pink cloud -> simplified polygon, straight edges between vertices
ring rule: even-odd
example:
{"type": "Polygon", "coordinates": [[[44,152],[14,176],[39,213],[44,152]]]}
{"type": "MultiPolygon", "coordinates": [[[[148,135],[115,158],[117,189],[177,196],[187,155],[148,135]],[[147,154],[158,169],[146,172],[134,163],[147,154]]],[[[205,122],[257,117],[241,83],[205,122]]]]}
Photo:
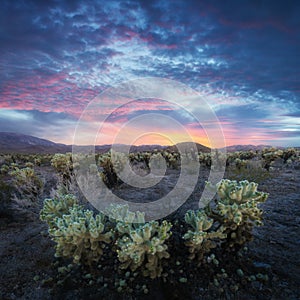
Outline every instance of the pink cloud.
{"type": "Polygon", "coordinates": [[[1,93],[1,99],[0,108],[6,108],[24,110],[37,110],[47,112],[64,112],[76,116],[80,115],[85,106],[99,93],[99,91],[88,89],[79,88],[78,86],[68,81],[67,80],[68,75],[64,73],[59,73],[54,75],[41,76],[37,75],[33,76],[28,76],[18,81],[9,81],[4,83],[4,87],[1,93]]]}

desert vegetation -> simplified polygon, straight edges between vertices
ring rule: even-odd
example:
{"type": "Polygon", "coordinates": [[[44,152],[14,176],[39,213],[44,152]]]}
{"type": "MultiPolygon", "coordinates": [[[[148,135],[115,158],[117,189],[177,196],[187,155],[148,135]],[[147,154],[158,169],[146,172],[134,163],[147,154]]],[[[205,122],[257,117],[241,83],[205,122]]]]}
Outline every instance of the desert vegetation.
{"type": "MultiPolygon", "coordinates": [[[[13,294],[17,297],[38,297],[30,287],[35,286],[46,300],[64,295],[78,299],[89,296],[104,299],[138,299],[144,297],[157,297],[161,299],[181,299],[185,297],[192,299],[235,299],[239,297],[246,299],[269,299],[280,296],[282,289],[274,287],[281,279],[275,274],[270,264],[255,262],[254,255],[249,249],[249,245],[253,244],[259,228],[263,227],[272,205],[267,203],[277,196],[272,194],[272,181],[277,183],[287,174],[294,178],[299,177],[300,161],[300,150],[293,148],[284,149],[266,148],[258,151],[218,152],[197,152],[180,155],[177,151],[159,150],[131,153],[127,155],[115,152],[96,153],[93,163],[83,167],[78,162],[79,154],[4,154],[0,156],[1,195],[0,212],[5,222],[1,223],[2,237],[8,239],[3,245],[3,256],[9,244],[10,231],[22,224],[35,224],[37,231],[36,236],[44,241],[47,248],[42,267],[37,262],[33,267],[34,271],[25,275],[25,283],[15,269],[10,271],[11,279],[23,281],[23,285],[16,288],[11,284],[1,289],[1,298],[8,299],[13,294]],[[134,171],[144,176],[160,168],[162,158],[166,166],[166,176],[175,184],[183,162],[200,162],[200,172],[196,188],[185,204],[172,214],[160,220],[146,221],[143,211],[131,211],[127,205],[112,204],[104,211],[97,211],[87,200],[76,182],[76,171],[99,176],[107,187],[117,194],[133,194],[136,202],[144,202],[143,193],[127,186],[118,175],[128,163],[134,171]],[[226,166],[224,179],[215,184],[206,181],[214,160],[223,161],[226,166]],[[197,207],[199,194],[205,185],[215,192],[215,198],[204,207],[197,207]]],[[[149,194],[154,195],[156,190],[162,190],[158,184],[149,194]]],[[[299,295],[296,290],[290,293],[291,298],[299,295]]]]}

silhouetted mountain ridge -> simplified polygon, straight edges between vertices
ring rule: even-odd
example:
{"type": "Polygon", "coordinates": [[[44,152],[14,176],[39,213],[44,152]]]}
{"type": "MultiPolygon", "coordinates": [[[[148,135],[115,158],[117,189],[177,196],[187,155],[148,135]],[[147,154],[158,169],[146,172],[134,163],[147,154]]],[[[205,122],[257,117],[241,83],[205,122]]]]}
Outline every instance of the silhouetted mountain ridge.
{"type": "MultiPolygon", "coordinates": [[[[54,142],[46,139],[40,138],[34,136],[17,133],[7,132],[0,132],[0,152],[5,153],[64,153],[72,151],[72,145],[67,145],[59,143],[54,142]]],[[[130,152],[146,151],[161,150],[178,151],[178,145],[182,149],[190,150],[193,145],[189,142],[183,142],[176,145],[169,146],[153,145],[144,145],[136,146],[134,145],[130,146],[130,152]]],[[[272,147],[267,145],[234,145],[226,148],[228,152],[238,151],[259,150],[268,147],[272,147]]],[[[111,144],[105,145],[95,145],[95,151],[99,153],[103,153],[109,151],[111,148],[111,144]]],[[[195,144],[199,152],[209,152],[212,150],[210,148],[200,144],[196,143],[195,144]]],[[[121,150],[123,145],[113,145],[116,149],[120,148],[121,150]]],[[[79,146],[83,148],[85,147],[91,147],[89,146],[79,146]]],[[[277,147],[280,148],[285,148],[283,147],[277,147]]]]}

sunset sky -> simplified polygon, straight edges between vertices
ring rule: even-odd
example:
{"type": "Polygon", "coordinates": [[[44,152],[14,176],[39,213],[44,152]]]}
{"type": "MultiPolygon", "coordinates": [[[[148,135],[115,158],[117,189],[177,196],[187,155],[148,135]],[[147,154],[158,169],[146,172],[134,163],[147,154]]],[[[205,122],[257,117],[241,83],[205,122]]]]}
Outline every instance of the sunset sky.
{"type": "MultiPolygon", "coordinates": [[[[262,144],[300,147],[300,1],[175,1],[36,1],[3,0],[0,5],[0,131],[24,133],[62,143],[72,144],[76,125],[87,105],[97,96],[110,87],[116,86],[124,81],[146,77],[158,77],[175,80],[195,90],[209,105],[216,115],[222,128],[227,145],[242,144],[262,144]]],[[[98,144],[113,143],[115,134],[129,121],[120,141],[126,144],[136,134],[135,144],[166,144],[175,139],[186,141],[184,134],[176,129],[172,123],[164,122],[164,126],[155,119],[147,118],[147,114],[159,114],[180,123],[192,136],[195,141],[208,144],[200,123],[191,114],[203,109],[202,104],[195,99],[192,107],[177,107],[163,99],[146,98],[133,102],[116,109],[102,125],[105,132],[98,144]],[[141,116],[144,121],[137,124],[129,122],[141,116]]],[[[105,114],[107,103],[103,103],[99,113],[105,114]]]]}

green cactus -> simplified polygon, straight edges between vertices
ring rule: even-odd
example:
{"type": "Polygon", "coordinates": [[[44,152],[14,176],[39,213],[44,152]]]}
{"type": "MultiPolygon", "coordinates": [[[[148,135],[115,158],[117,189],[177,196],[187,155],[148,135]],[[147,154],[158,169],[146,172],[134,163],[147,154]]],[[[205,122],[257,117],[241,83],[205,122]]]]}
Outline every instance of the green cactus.
{"type": "Polygon", "coordinates": [[[170,231],[172,224],[164,220],[160,225],[158,221],[153,221],[145,223],[144,213],[138,212],[134,213],[129,210],[127,205],[113,205],[107,210],[111,220],[116,220],[116,242],[118,258],[121,263],[120,268],[125,269],[130,268],[133,272],[139,268],[142,269],[143,275],[152,278],[160,277],[163,269],[162,264],[162,259],[171,257],[167,251],[168,248],[165,242],[171,235],[170,231]]]}
{"type": "Polygon", "coordinates": [[[129,158],[128,157],[125,153],[119,152],[118,152],[111,150],[111,156],[113,159],[113,166],[114,170],[117,174],[123,170],[129,158]]]}
{"type": "Polygon", "coordinates": [[[62,180],[62,184],[66,186],[68,188],[70,185],[71,179],[73,175],[73,170],[72,153],[60,154],[62,153],[57,153],[52,157],[51,162],[51,166],[53,166],[62,180]]]}
{"type": "Polygon", "coordinates": [[[50,229],[54,228],[56,223],[56,218],[61,218],[64,214],[68,214],[70,208],[74,205],[79,203],[77,198],[73,195],[69,194],[64,195],[62,194],[58,194],[60,195],[52,199],[51,198],[47,199],[44,200],[43,208],[40,212],[40,219],[48,224],[49,228],[50,229]]]}
{"type": "Polygon", "coordinates": [[[7,174],[8,173],[10,169],[8,165],[4,164],[3,164],[0,169],[0,173],[3,174],[7,174]]]}
{"type": "Polygon", "coordinates": [[[118,226],[118,224],[128,224],[134,227],[137,224],[141,223],[145,223],[145,214],[141,212],[137,211],[138,212],[131,212],[129,209],[128,205],[111,204],[106,210],[105,212],[109,217],[112,222],[116,222],[118,226]]]}
{"type": "Polygon", "coordinates": [[[110,243],[112,234],[111,232],[105,232],[105,216],[101,214],[97,214],[94,218],[92,210],[84,210],[82,206],[76,204],[69,209],[69,214],[64,215],[60,218],[56,218],[54,228],[50,229],[49,233],[57,244],[55,257],[72,257],[74,263],[78,264],[79,262],[90,265],[94,262],[98,262],[103,253],[104,243],[110,243]]]}
{"type": "Polygon", "coordinates": [[[262,210],[257,207],[258,204],[266,201],[268,194],[266,193],[257,191],[257,184],[253,182],[249,183],[248,181],[240,181],[240,182],[224,179],[216,185],[216,189],[218,197],[215,208],[209,208],[210,216],[217,220],[226,228],[225,233],[226,233],[230,248],[236,245],[242,245],[246,242],[252,239],[252,229],[254,225],[258,226],[262,225],[262,210]]]}
{"type": "MultiPolygon", "coordinates": [[[[119,249],[117,250],[118,258],[121,263],[120,269],[125,269],[129,268],[133,271],[137,270],[140,267],[142,267],[144,276],[148,276],[153,279],[153,278],[160,277],[163,270],[161,262],[163,258],[169,258],[170,256],[167,250],[168,248],[165,242],[170,236],[171,234],[170,230],[172,226],[170,222],[164,221],[160,224],[155,221],[151,221],[151,222],[141,225],[137,229],[131,228],[128,233],[123,234],[119,239],[118,237],[116,244],[119,249]]],[[[122,227],[117,229],[121,229],[121,233],[124,232],[122,227]]]]}
{"type": "Polygon", "coordinates": [[[59,198],[53,199],[46,199],[40,215],[41,220],[46,221],[49,227],[49,233],[56,245],[55,248],[56,250],[55,257],[62,257],[73,258],[73,262],[77,264],[81,263],[90,265],[94,262],[98,262],[103,253],[104,243],[111,243],[112,232],[108,231],[105,225],[106,221],[104,214],[97,214],[95,217],[92,210],[84,210],[83,206],[79,205],[75,196],[71,195],[66,195],[59,198]]]}
{"type": "Polygon", "coordinates": [[[111,151],[100,156],[99,155],[98,163],[101,169],[100,175],[103,181],[108,187],[112,187],[116,185],[119,181],[119,179],[116,173],[113,165],[111,159],[111,151]]]}
{"type": "Polygon", "coordinates": [[[211,249],[215,248],[217,245],[217,240],[221,240],[227,237],[224,231],[225,228],[221,226],[217,230],[213,230],[214,219],[208,217],[204,210],[200,210],[194,211],[190,210],[185,214],[185,222],[191,226],[193,230],[189,229],[182,238],[186,240],[185,245],[189,247],[190,254],[189,259],[193,259],[198,258],[199,262],[201,262],[205,253],[209,253],[211,249]]]}

